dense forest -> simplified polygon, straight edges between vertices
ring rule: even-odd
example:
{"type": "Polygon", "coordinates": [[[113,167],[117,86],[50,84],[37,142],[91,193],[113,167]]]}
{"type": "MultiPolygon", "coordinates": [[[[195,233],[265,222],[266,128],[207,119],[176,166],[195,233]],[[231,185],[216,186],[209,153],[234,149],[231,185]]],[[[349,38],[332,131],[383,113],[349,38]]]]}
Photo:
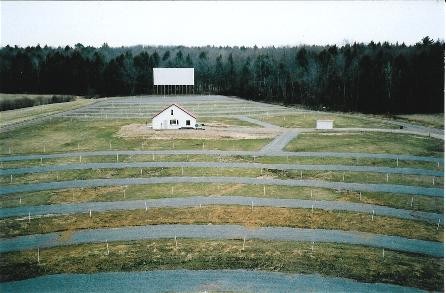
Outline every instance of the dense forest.
{"type": "Polygon", "coordinates": [[[358,43],[334,46],[264,47],[227,47],[139,46],[111,48],[106,44],[98,48],[78,44],[73,47],[57,48],[36,46],[23,48],[7,46],[0,49],[0,92],[11,93],[72,94],[90,97],[153,94],[152,67],[195,67],[195,93],[233,95],[253,100],[264,100],[287,104],[301,104],[314,108],[372,113],[402,113],[443,112],[444,102],[444,43],[426,37],[414,45],[379,43],[358,43]]]}

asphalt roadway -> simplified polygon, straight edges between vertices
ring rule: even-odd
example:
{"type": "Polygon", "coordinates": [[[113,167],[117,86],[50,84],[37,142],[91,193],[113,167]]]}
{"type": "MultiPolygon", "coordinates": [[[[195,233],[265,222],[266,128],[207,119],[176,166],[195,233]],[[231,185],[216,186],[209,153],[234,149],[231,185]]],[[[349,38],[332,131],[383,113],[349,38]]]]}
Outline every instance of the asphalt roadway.
{"type": "Polygon", "coordinates": [[[377,216],[385,216],[412,220],[423,221],[435,224],[439,223],[443,225],[443,214],[392,208],[384,206],[338,201],[288,199],[268,198],[261,198],[250,196],[191,196],[193,197],[181,196],[183,197],[125,201],[103,202],[93,202],[66,204],[58,204],[34,206],[22,206],[11,208],[4,208],[0,209],[0,218],[28,216],[34,217],[44,215],[59,215],[87,213],[91,210],[93,213],[100,212],[122,210],[138,210],[147,209],[150,213],[150,208],[168,207],[172,208],[195,207],[215,205],[236,205],[258,207],[274,207],[316,209],[320,209],[328,211],[343,211],[365,213],[373,214],[377,216]]]}
{"type": "Polygon", "coordinates": [[[59,292],[63,287],[63,292],[77,292],[81,290],[85,292],[114,292],[118,293],[131,291],[152,293],[165,292],[263,292],[268,293],[279,292],[368,292],[372,293],[385,292],[424,292],[419,289],[383,283],[366,283],[344,278],[324,276],[317,274],[297,274],[261,271],[235,270],[184,270],[158,270],[139,272],[105,272],[89,274],[64,274],[48,275],[20,281],[0,283],[0,290],[4,292],[59,292]]]}
{"type": "Polygon", "coordinates": [[[315,250],[318,242],[340,243],[367,246],[412,253],[416,253],[436,257],[443,257],[443,243],[400,237],[352,231],[279,227],[260,227],[255,229],[238,225],[186,225],[175,224],[171,225],[154,225],[130,227],[76,230],[68,237],[62,237],[62,233],[57,232],[53,233],[28,235],[5,239],[0,239],[0,253],[50,247],[88,243],[94,243],[151,239],[187,238],[202,239],[254,239],[279,241],[315,242],[315,250]]]}
{"type": "Polygon", "coordinates": [[[292,186],[313,187],[341,190],[348,190],[364,192],[386,192],[400,194],[409,194],[418,196],[423,195],[439,197],[444,197],[444,190],[440,188],[432,188],[413,186],[386,184],[371,184],[357,183],[331,182],[319,180],[274,179],[242,177],[192,177],[183,176],[179,177],[160,177],[138,178],[93,179],[83,180],[76,180],[26,184],[8,185],[3,186],[0,190],[0,195],[5,195],[15,193],[74,188],[85,188],[111,186],[136,185],[174,183],[203,183],[236,184],[267,185],[292,186]]]}

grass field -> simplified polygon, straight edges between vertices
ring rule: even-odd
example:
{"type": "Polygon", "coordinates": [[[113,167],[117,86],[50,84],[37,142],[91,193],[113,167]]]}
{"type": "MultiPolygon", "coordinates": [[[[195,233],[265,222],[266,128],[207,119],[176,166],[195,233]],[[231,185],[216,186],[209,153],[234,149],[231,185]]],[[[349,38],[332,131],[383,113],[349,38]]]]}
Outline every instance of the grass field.
{"type": "MultiPolygon", "coordinates": [[[[178,239],[178,246],[173,240],[109,242],[110,255],[106,255],[105,242],[40,249],[40,264],[36,257],[37,251],[25,251],[0,254],[0,281],[15,280],[56,273],[89,273],[109,271],[129,271],[173,269],[244,269],[317,274],[347,278],[368,282],[390,283],[438,291],[443,290],[443,258],[385,250],[385,258],[382,249],[346,244],[248,240],[243,250],[243,239],[219,241],[190,239],[178,239]]],[[[22,127],[0,134],[0,156],[110,150],[113,155],[1,162],[1,168],[98,162],[116,162],[115,150],[235,150],[258,151],[272,139],[231,139],[220,135],[213,139],[193,139],[188,136],[181,139],[156,139],[145,133],[138,138],[124,138],[118,135],[120,128],[132,124],[145,124],[148,115],[168,100],[142,96],[92,100],[78,99],[72,102],[1,112],[1,126],[84,106],[96,101],[94,105],[76,111],[63,118],[53,118],[42,123],[22,127]]],[[[60,231],[61,237],[68,239],[75,230],[163,224],[238,224],[253,229],[270,226],[369,232],[439,242],[444,242],[444,227],[431,223],[375,215],[373,221],[369,213],[330,211],[319,209],[261,207],[253,200],[253,207],[233,204],[180,208],[150,208],[146,211],[143,204],[139,210],[119,210],[93,213],[90,219],[87,208],[85,213],[58,215],[34,215],[31,219],[16,217],[0,219],[0,239],[60,231]]],[[[177,184],[155,184],[55,190],[0,195],[0,208],[22,207],[25,212],[29,206],[154,199],[196,196],[236,196],[364,203],[416,211],[443,213],[444,197],[417,196],[378,192],[358,192],[320,188],[238,184],[181,183],[177,184]]],[[[325,171],[285,171],[250,167],[246,168],[137,168],[63,171],[17,175],[0,176],[1,186],[57,181],[105,178],[121,178],[183,176],[227,176],[257,178],[261,177],[285,179],[313,179],[342,182],[398,184],[440,188],[444,183],[444,177],[426,176],[390,174],[388,180],[385,173],[325,171]]],[[[283,127],[314,128],[317,119],[333,119],[335,128],[397,128],[379,116],[334,113],[302,112],[263,104],[249,104],[243,100],[226,99],[215,102],[218,97],[180,97],[192,111],[199,105],[199,122],[214,127],[261,127],[235,118],[215,115],[245,115],[283,127]],[[287,110],[287,114],[265,114],[287,110]]],[[[413,155],[444,158],[443,140],[422,136],[376,132],[343,132],[319,132],[301,133],[285,147],[288,151],[351,152],[413,155]]],[[[119,155],[119,162],[148,162],[157,161],[274,163],[291,164],[337,164],[359,166],[407,167],[443,171],[443,162],[408,161],[389,159],[374,159],[322,157],[180,155],[119,155]]],[[[417,115],[391,117],[397,120],[444,128],[443,115],[417,115]]]]}
{"type": "Polygon", "coordinates": [[[93,212],[91,219],[88,213],[60,216],[33,218],[29,223],[25,217],[19,220],[14,218],[0,220],[0,238],[9,238],[24,235],[77,230],[81,229],[110,228],[149,225],[172,224],[238,224],[253,228],[272,226],[317,229],[329,229],[368,232],[378,234],[392,235],[415,239],[434,241],[443,241],[443,229],[437,230],[435,225],[424,222],[400,219],[376,215],[372,221],[370,213],[339,212],[293,208],[257,207],[251,210],[251,207],[229,206],[206,206],[204,207],[172,208],[152,208],[147,211],[143,209],[128,211],[93,212]]]}
{"type": "Polygon", "coordinates": [[[47,274],[68,273],[91,273],[103,271],[143,271],[159,269],[241,269],[275,271],[310,274],[315,273],[353,279],[366,282],[384,282],[430,290],[443,290],[443,259],[387,250],[383,259],[381,249],[360,246],[323,243],[316,243],[273,241],[247,240],[244,251],[242,248],[243,240],[231,240],[221,241],[209,240],[179,239],[177,247],[172,239],[153,241],[113,242],[109,244],[110,254],[107,255],[104,243],[90,244],[42,249],[40,253],[40,264],[37,263],[36,251],[26,251],[1,254],[0,273],[2,281],[29,278],[47,274]]]}
{"type": "Polygon", "coordinates": [[[57,118],[47,123],[36,125],[23,127],[9,132],[0,134],[0,138],[2,141],[0,154],[9,154],[10,149],[12,154],[41,153],[46,152],[51,153],[77,151],[109,150],[111,145],[113,149],[120,149],[124,150],[141,149],[149,150],[196,149],[237,150],[257,150],[271,140],[267,139],[246,139],[242,140],[226,139],[205,140],[191,139],[161,140],[151,139],[150,137],[144,138],[127,139],[116,136],[121,126],[142,121],[136,120],[75,120],[67,118],[57,118]]]}
{"type": "MultiPolygon", "coordinates": [[[[437,162],[412,161],[398,160],[398,167],[396,160],[392,159],[349,158],[325,157],[314,157],[258,156],[229,156],[207,155],[119,155],[119,162],[154,162],[158,161],[183,162],[230,162],[288,164],[298,164],[329,165],[334,164],[358,166],[376,166],[389,167],[412,168],[419,168],[435,170],[443,170],[443,163],[437,162]]],[[[65,158],[41,159],[18,161],[0,162],[2,168],[12,168],[38,166],[61,165],[59,164],[79,163],[79,157],[67,157],[65,158]]],[[[103,163],[107,162],[112,163],[116,162],[116,155],[110,155],[106,156],[90,156],[81,158],[81,162],[86,163],[103,163]]]]}
{"type": "Polygon", "coordinates": [[[422,125],[428,127],[432,127],[442,129],[444,129],[444,113],[441,113],[437,114],[417,114],[397,115],[392,118],[406,122],[422,125]]]}
{"type": "Polygon", "coordinates": [[[316,120],[334,120],[333,124],[334,128],[396,128],[397,126],[374,119],[352,115],[338,114],[316,113],[301,113],[292,115],[290,114],[284,115],[258,116],[252,117],[272,124],[288,128],[316,128],[316,120]]]}
{"type": "Polygon", "coordinates": [[[439,187],[443,186],[443,177],[437,177],[417,175],[393,174],[362,172],[322,171],[308,171],[286,170],[250,168],[227,168],[221,167],[217,168],[173,167],[153,167],[149,168],[133,168],[111,169],[97,169],[75,170],[14,175],[11,182],[11,175],[0,176],[0,184],[6,185],[71,180],[103,179],[118,178],[141,178],[182,176],[205,177],[213,176],[234,177],[248,177],[255,178],[263,176],[268,178],[289,179],[313,179],[337,182],[374,183],[382,183],[431,187],[439,187]]]}
{"type": "Polygon", "coordinates": [[[88,99],[77,98],[75,101],[60,103],[37,106],[32,107],[13,110],[5,111],[1,112],[0,117],[0,126],[4,126],[44,116],[74,109],[87,105],[94,102],[94,100],[88,99]]]}
{"type": "Polygon", "coordinates": [[[395,154],[407,154],[423,156],[430,156],[443,157],[443,148],[444,142],[438,139],[421,136],[404,134],[366,132],[344,133],[330,133],[323,132],[319,133],[305,133],[300,135],[292,141],[286,147],[287,150],[296,152],[301,151],[310,151],[351,152],[382,153],[395,154]]]}
{"type": "Polygon", "coordinates": [[[13,194],[0,197],[0,208],[34,205],[56,204],[86,202],[96,202],[145,199],[153,199],[175,197],[200,196],[251,196],[269,198],[281,198],[315,200],[327,200],[356,202],[380,205],[405,209],[427,211],[443,213],[443,198],[437,197],[404,195],[400,194],[363,192],[360,197],[358,192],[344,191],[339,191],[328,189],[304,187],[272,186],[265,186],[265,195],[263,191],[263,186],[236,184],[189,184],[162,184],[88,188],[45,191],[13,194]]]}

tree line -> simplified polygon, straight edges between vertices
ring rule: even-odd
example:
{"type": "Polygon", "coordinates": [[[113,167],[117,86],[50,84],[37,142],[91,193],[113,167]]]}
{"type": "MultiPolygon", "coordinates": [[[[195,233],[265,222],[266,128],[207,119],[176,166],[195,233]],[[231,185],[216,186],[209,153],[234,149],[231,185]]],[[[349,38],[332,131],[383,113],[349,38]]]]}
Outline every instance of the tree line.
{"type": "Polygon", "coordinates": [[[233,95],[253,100],[263,100],[286,104],[302,104],[313,108],[370,113],[415,113],[444,112],[444,42],[425,38],[413,45],[381,43],[354,43],[341,46],[253,47],[215,47],[153,46],[109,47],[106,43],[98,48],[78,44],[73,47],[57,47],[39,46],[25,48],[7,46],[0,48],[0,93],[29,93],[83,95],[91,97],[154,94],[152,67],[195,67],[195,93],[233,95]]]}

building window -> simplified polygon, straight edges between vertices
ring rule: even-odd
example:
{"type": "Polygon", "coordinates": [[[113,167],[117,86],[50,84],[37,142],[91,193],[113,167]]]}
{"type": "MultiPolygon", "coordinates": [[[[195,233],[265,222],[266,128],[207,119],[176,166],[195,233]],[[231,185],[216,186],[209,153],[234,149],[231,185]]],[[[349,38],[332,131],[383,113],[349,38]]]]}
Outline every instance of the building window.
{"type": "Polygon", "coordinates": [[[190,120],[186,120],[186,126],[190,126],[190,120]]]}
{"type": "Polygon", "coordinates": [[[171,109],[171,115],[173,115],[173,109],[171,109]]]}
{"type": "Polygon", "coordinates": [[[170,120],[170,125],[177,125],[178,124],[178,120],[170,120]]]}

